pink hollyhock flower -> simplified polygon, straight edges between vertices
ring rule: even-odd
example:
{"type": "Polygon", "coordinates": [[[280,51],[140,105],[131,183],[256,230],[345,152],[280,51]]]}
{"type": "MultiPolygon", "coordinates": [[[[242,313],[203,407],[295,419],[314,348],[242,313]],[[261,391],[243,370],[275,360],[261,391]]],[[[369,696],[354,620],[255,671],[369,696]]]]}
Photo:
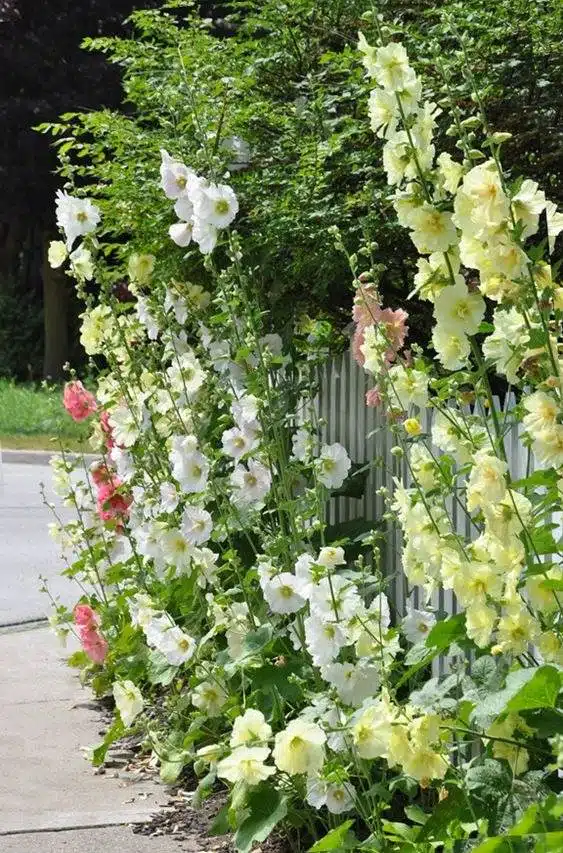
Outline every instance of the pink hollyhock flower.
{"type": "Polygon", "coordinates": [[[364,328],[375,323],[378,318],[378,313],[381,309],[377,292],[373,285],[367,284],[357,290],[354,301],[353,314],[353,320],[359,326],[364,328]]]}
{"type": "Polygon", "coordinates": [[[366,405],[369,407],[378,407],[382,402],[382,398],[378,387],[377,386],[367,391],[366,396],[366,405]]]}
{"type": "Polygon", "coordinates": [[[90,468],[90,473],[95,486],[100,487],[105,484],[111,483],[114,479],[115,473],[104,461],[93,463],[90,468]]]}
{"type": "Polygon", "coordinates": [[[364,331],[369,326],[384,325],[385,339],[389,342],[389,347],[384,354],[384,364],[388,366],[394,361],[397,354],[404,344],[408,331],[406,323],[408,313],[401,309],[394,310],[389,308],[383,309],[379,303],[375,289],[368,285],[357,293],[353,310],[353,316],[356,326],[352,342],[352,354],[357,363],[363,366],[365,361],[361,348],[364,342],[364,331]]]}
{"type": "Polygon", "coordinates": [[[122,484],[121,479],[114,477],[108,482],[101,483],[98,487],[97,500],[97,512],[100,518],[104,521],[117,520],[120,524],[129,515],[129,508],[132,502],[132,495],[119,493],[118,489],[122,484]]]}
{"type": "Polygon", "coordinates": [[[101,430],[104,436],[107,450],[109,451],[115,446],[115,442],[113,438],[113,432],[111,426],[109,422],[109,413],[104,409],[100,414],[100,424],[101,430]]]}
{"type": "Polygon", "coordinates": [[[74,610],[74,621],[79,630],[79,631],[86,630],[91,630],[95,629],[99,623],[99,617],[89,605],[85,604],[77,604],[74,610]]]}
{"type": "Polygon", "coordinates": [[[93,629],[80,632],[80,638],[83,649],[91,660],[96,663],[100,664],[104,661],[108,651],[108,644],[104,637],[99,634],[97,630],[93,629]]]}
{"type": "Polygon", "coordinates": [[[94,395],[86,389],[80,381],[73,381],[65,384],[63,395],[63,404],[65,408],[74,420],[78,422],[84,420],[96,411],[97,405],[94,395]]]}

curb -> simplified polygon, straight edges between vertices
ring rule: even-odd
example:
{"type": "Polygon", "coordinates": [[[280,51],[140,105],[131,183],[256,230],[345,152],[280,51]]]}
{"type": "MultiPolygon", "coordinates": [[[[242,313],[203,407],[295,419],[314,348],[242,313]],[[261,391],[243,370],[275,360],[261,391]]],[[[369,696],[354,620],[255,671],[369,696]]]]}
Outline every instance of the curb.
{"type": "MultiPolygon", "coordinates": [[[[60,451],[24,450],[18,450],[2,449],[0,452],[0,463],[15,464],[48,465],[51,457],[60,455],[60,451]]],[[[84,459],[88,462],[94,461],[97,458],[95,454],[79,454],[70,452],[65,455],[68,460],[72,462],[84,459]]]]}

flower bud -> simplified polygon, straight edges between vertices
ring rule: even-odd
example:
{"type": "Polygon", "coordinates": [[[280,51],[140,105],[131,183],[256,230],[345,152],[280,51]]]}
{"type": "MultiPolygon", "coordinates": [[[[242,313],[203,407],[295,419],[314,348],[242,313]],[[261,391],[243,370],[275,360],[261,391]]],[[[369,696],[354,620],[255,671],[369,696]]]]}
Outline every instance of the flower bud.
{"type": "Polygon", "coordinates": [[[492,143],[497,144],[502,144],[512,138],[512,134],[508,132],[494,132],[490,138],[492,143]]]}
{"type": "Polygon", "coordinates": [[[397,458],[401,458],[404,456],[404,452],[402,448],[399,446],[394,446],[390,451],[393,456],[397,458]]]}

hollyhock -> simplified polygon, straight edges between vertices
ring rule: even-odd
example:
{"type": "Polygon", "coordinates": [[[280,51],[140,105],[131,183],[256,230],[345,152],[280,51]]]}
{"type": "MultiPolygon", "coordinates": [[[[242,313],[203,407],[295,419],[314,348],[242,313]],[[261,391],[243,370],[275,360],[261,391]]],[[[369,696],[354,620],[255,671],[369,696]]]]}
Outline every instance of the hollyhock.
{"type": "Polygon", "coordinates": [[[109,482],[103,483],[98,487],[97,500],[97,512],[100,518],[104,521],[117,520],[119,524],[129,515],[129,508],[132,502],[132,496],[120,493],[118,490],[122,484],[118,477],[114,477],[109,482]]]}
{"type": "Polygon", "coordinates": [[[108,642],[95,629],[91,629],[80,632],[80,639],[83,649],[90,659],[95,663],[101,664],[105,660],[108,650],[108,642]]]}
{"type": "Polygon", "coordinates": [[[84,420],[96,411],[97,405],[94,395],[85,388],[81,381],[76,380],[65,384],[63,395],[63,405],[74,421],[79,422],[84,420]]]}
{"type": "Polygon", "coordinates": [[[397,354],[404,344],[408,331],[407,323],[408,313],[401,309],[382,308],[379,303],[372,289],[364,288],[361,292],[360,297],[356,296],[353,313],[356,329],[352,341],[352,352],[357,363],[363,366],[365,361],[365,355],[362,350],[365,340],[365,330],[371,326],[379,328],[387,345],[384,355],[384,362],[389,365],[394,361],[397,354]]]}
{"type": "Polygon", "coordinates": [[[79,631],[94,630],[96,629],[99,622],[99,617],[89,605],[85,604],[77,604],[74,610],[74,621],[79,631]]]}

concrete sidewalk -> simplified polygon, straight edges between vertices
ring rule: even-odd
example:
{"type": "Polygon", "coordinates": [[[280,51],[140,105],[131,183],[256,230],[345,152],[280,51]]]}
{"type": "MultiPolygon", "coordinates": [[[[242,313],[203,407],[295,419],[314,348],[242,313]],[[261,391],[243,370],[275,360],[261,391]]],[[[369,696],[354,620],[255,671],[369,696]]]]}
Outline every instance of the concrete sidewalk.
{"type": "Polygon", "coordinates": [[[117,778],[96,775],[79,750],[100,742],[100,718],[92,705],[90,691],[81,688],[75,676],[65,665],[55,637],[48,628],[0,634],[0,840],[0,850],[4,853],[60,853],[72,853],[88,849],[88,853],[109,853],[115,849],[124,853],[179,853],[183,849],[171,838],[150,838],[134,835],[126,824],[145,821],[168,796],[165,788],[151,781],[137,781],[124,775],[117,778]]]}

